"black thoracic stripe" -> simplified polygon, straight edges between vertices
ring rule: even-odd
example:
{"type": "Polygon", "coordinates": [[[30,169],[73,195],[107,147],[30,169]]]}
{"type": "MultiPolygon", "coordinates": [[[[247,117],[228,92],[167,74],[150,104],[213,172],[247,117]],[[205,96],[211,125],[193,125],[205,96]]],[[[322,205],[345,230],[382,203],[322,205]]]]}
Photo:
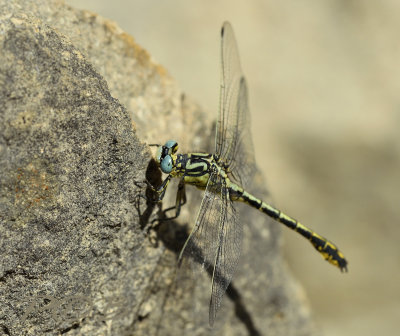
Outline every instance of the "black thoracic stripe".
{"type": "Polygon", "coordinates": [[[210,168],[210,162],[203,157],[202,156],[194,155],[193,154],[188,158],[189,160],[188,161],[190,162],[189,167],[190,171],[194,171],[196,172],[201,170],[202,171],[209,172],[210,168]],[[191,168],[192,165],[196,165],[194,164],[199,164],[197,167],[193,168],[191,168]],[[205,166],[208,168],[204,169],[204,167],[205,166]]]}
{"type": "Polygon", "coordinates": [[[207,173],[208,171],[208,169],[204,169],[204,166],[201,162],[200,164],[196,166],[192,166],[192,165],[188,168],[186,169],[190,171],[191,172],[202,172],[207,173]]]}
{"type": "Polygon", "coordinates": [[[178,154],[176,161],[175,166],[180,167],[179,170],[183,171],[185,176],[197,177],[201,177],[208,173],[210,169],[210,163],[207,159],[211,154],[200,155],[192,154],[178,154]]]}
{"type": "Polygon", "coordinates": [[[186,168],[185,173],[186,176],[196,177],[200,177],[205,175],[205,174],[209,173],[209,166],[208,164],[206,169],[204,169],[204,166],[201,162],[200,165],[199,165],[195,167],[190,166],[186,168]]]}
{"type": "Polygon", "coordinates": [[[198,160],[203,161],[205,160],[210,161],[207,159],[210,159],[212,155],[204,153],[196,154],[193,153],[188,155],[191,160],[195,162],[198,160]]]}
{"type": "Polygon", "coordinates": [[[185,167],[187,163],[188,160],[187,155],[178,154],[177,157],[175,164],[176,165],[182,165],[180,166],[185,167]]]}
{"type": "Polygon", "coordinates": [[[210,166],[210,162],[209,161],[202,158],[196,157],[193,157],[189,158],[190,165],[196,164],[200,164],[208,166],[207,167],[208,170],[210,166]]]}

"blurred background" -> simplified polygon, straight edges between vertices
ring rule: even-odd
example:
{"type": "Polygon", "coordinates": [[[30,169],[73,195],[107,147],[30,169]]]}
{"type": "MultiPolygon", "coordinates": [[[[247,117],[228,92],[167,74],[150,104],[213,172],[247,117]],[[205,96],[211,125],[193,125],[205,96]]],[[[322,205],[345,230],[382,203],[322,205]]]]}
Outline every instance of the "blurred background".
{"type": "Polygon", "coordinates": [[[218,1],[204,0],[64,0],[67,4],[97,13],[116,22],[169,71],[186,94],[196,100],[215,119],[219,98],[220,28],[224,20],[230,20],[236,33],[243,69],[248,81],[253,135],[258,166],[264,173],[275,205],[339,245],[349,261],[349,273],[343,274],[323,261],[304,239],[289,230],[284,230],[284,249],[290,268],[305,288],[312,307],[314,319],[324,335],[362,335],[397,334],[400,326],[400,201],[400,38],[400,2],[393,0],[370,1],[360,0],[281,0],[218,1]]]}

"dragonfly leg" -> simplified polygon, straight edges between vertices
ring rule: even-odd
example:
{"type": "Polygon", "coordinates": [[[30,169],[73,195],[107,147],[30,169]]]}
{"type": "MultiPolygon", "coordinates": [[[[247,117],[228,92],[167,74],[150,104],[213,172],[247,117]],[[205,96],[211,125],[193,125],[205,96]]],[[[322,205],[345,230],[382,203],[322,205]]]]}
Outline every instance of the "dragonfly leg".
{"type": "MultiPolygon", "coordinates": [[[[155,203],[161,202],[165,195],[166,190],[171,178],[169,174],[166,179],[162,182],[160,186],[156,188],[147,180],[145,180],[141,182],[135,182],[135,183],[138,187],[142,187],[139,185],[143,184],[146,185],[149,189],[157,195],[154,199],[150,200],[151,201],[155,203]]],[[[149,200],[146,196],[142,195],[138,195],[141,197],[147,200],[149,200]]]]}
{"type": "Polygon", "coordinates": [[[155,203],[156,203],[160,202],[163,198],[165,193],[166,187],[170,179],[167,177],[160,186],[161,187],[155,188],[147,179],[143,181],[138,181],[134,182],[137,187],[142,188],[146,187],[153,193],[152,197],[148,197],[148,195],[138,194],[138,198],[142,198],[148,202],[155,203]]]}
{"type": "MultiPolygon", "coordinates": [[[[162,222],[172,220],[177,218],[180,214],[181,207],[186,204],[187,198],[186,199],[185,184],[182,178],[179,183],[177,192],[176,201],[175,205],[162,211],[165,217],[161,218],[157,218],[152,221],[152,223],[158,222],[157,226],[162,222]],[[166,217],[166,213],[175,209],[175,215],[170,217],[166,217]]],[[[162,183],[158,188],[151,187],[154,192],[158,195],[154,201],[157,202],[161,202],[165,195],[166,190],[171,178],[170,174],[162,183]]]]}
{"type": "Polygon", "coordinates": [[[170,211],[175,209],[175,215],[171,217],[164,218],[163,220],[172,220],[177,218],[180,214],[181,207],[185,204],[187,200],[186,196],[184,180],[182,178],[179,183],[177,193],[175,206],[173,206],[164,210],[164,214],[165,214],[170,211]]]}
{"type": "Polygon", "coordinates": [[[163,197],[164,198],[167,187],[172,177],[170,176],[172,175],[168,175],[161,184],[158,188],[156,188],[152,187],[153,191],[155,191],[157,194],[158,195],[155,201],[158,202],[162,201],[163,197]]]}

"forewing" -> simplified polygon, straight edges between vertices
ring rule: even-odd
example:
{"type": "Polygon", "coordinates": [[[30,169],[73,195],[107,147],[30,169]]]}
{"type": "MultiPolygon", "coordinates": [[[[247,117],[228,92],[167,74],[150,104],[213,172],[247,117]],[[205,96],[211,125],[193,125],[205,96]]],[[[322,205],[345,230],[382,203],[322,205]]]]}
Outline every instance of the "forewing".
{"type": "Polygon", "coordinates": [[[250,184],[256,169],[255,160],[252,137],[250,129],[250,115],[248,105],[248,94],[247,83],[244,77],[242,77],[239,86],[239,91],[237,103],[237,129],[234,144],[234,150],[230,162],[229,168],[234,178],[242,187],[247,188],[250,184]]]}
{"type": "Polygon", "coordinates": [[[220,97],[220,107],[216,130],[216,153],[225,159],[229,160],[232,153],[232,146],[236,136],[237,128],[237,114],[236,103],[238,98],[240,78],[242,77],[242,73],[237,46],[232,27],[227,21],[223,25],[221,32],[221,62],[220,97]]]}
{"type": "Polygon", "coordinates": [[[221,73],[220,96],[220,107],[216,130],[216,146],[215,150],[222,162],[228,165],[235,180],[244,185],[250,180],[254,171],[255,163],[252,142],[250,134],[250,124],[248,108],[248,102],[247,85],[241,69],[237,45],[231,25],[225,21],[221,33],[221,73]],[[238,168],[243,164],[243,168],[238,168]]]}

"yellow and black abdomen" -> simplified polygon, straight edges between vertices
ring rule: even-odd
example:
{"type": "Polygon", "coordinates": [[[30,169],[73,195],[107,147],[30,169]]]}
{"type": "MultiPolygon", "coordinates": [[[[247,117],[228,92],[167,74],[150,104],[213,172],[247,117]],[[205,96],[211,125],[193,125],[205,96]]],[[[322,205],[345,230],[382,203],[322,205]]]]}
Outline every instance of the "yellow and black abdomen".
{"type": "Polygon", "coordinates": [[[245,191],[240,187],[235,184],[231,184],[230,188],[231,194],[231,199],[235,201],[241,201],[257,209],[293,230],[297,232],[309,240],[314,247],[322,256],[325,260],[338,267],[342,271],[347,271],[347,262],[343,254],[339,250],[337,246],[328,240],[303,225],[296,220],[286,215],[279,210],[257,198],[245,191]]]}

